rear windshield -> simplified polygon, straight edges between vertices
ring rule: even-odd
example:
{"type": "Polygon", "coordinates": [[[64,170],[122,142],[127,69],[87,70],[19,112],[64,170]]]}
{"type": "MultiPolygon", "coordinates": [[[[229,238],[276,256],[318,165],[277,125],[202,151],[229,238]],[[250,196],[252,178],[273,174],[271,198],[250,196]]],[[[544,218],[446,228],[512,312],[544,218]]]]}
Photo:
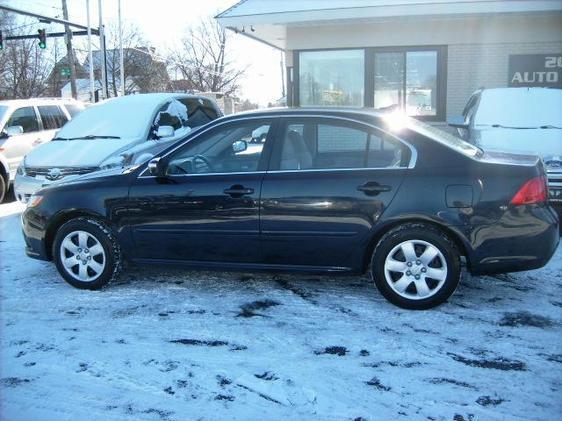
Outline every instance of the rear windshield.
{"type": "Polygon", "coordinates": [[[472,157],[477,157],[481,156],[483,152],[480,148],[436,127],[423,122],[421,122],[412,118],[408,118],[408,127],[420,134],[426,137],[438,142],[467,156],[472,157]]]}

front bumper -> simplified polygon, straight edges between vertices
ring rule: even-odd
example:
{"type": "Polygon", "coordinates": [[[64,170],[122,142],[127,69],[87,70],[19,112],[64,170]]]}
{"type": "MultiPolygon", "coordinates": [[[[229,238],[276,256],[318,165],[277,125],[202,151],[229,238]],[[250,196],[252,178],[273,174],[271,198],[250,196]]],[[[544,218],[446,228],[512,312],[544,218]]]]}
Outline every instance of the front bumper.
{"type": "Polygon", "coordinates": [[[25,251],[28,256],[35,259],[44,260],[52,260],[49,252],[46,248],[46,219],[32,208],[27,208],[22,214],[21,218],[22,232],[25,243],[25,251]]]}
{"type": "Polygon", "coordinates": [[[27,203],[32,195],[37,191],[42,188],[52,184],[52,182],[45,179],[41,180],[30,176],[17,174],[14,181],[14,190],[15,196],[17,200],[23,203],[27,203]]]}

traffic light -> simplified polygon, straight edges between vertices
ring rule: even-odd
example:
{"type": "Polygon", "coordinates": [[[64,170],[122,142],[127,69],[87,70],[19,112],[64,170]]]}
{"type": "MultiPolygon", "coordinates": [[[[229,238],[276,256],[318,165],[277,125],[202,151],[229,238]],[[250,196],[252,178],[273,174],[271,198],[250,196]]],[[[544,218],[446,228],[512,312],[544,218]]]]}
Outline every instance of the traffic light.
{"type": "Polygon", "coordinates": [[[45,29],[39,29],[38,32],[39,44],[39,48],[44,49],[46,48],[46,34],[45,29]]]}
{"type": "Polygon", "coordinates": [[[3,50],[4,46],[3,41],[3,37],[1,29],[0,32],[0,51],[3,50]]]}

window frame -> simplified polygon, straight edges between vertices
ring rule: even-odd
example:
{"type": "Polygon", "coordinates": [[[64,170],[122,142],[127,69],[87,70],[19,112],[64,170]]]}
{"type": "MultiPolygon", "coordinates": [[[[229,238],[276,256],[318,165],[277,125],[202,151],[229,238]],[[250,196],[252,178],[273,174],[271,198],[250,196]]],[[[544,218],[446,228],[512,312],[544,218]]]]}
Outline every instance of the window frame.
{"type": "MultiPolygon", "coordinates": [[[[363,107],[370,108],[374,108],[375,68],[375,54],[389,52],[403,53],[425,51],[435,51],[437,55],[436,100],[436,116],[413,116],[423,121],[446,121],[447,81],[447,64],[448,50],[447,45],[414,45],[410,46],[359,47],[357,47],[293,50],[293,67],[292,78],[288,92],[292,93],[288,98],[288,106],[301,106],[300,101],[300,52],[311,52],[357,50],[364,50],[364,90],[363,107]]],[[[404,84],[406,84],[406,70],[405,68],[404,84]]],[[[320,105],[313,105],[316,107],[327,107],[320,105]]]]}
{"type": "MultiPolygon", "coordinates": [[[[272,150],[278,130],[279,119],[275,116],[260,116],[258,117],[249,117],[225,121],[207,128],[201,131],[197,130],[192,137],[188,135],[186,139],[176,146],[166,151],[162,155],[158,155],[150,159],[158,158],[163,159],[167,166],[173,158],[174,153],[184,147],[191,147],[200,143],[213,136],[216,131],[223,130],[227,125],[233,127],[244,124],[248,122],[254,122],[261,125],[268,124],[270,125],[269,133],[263,147],[257,169],[256,171],[231,172],[201,173],[183,174],[168,174],[164,177],[198,177],[207,176],[205,177],[232,175],[255,174],[265,174],[270,162],[272,150]]],[[[139,177],[146,178],[157,178],[157,176],[150,175],[148,171],[148,165],[140,172],[139,177]]]]}
{"type": "Polygon", "coordinates": [[[375,125],[349,118],[339,116],[316,114],[296,114],[294,115],[284,115],[279,117],[273,144],[272,152],[267,170],[268,173],[323,172],[356,171],[385,170],[404,170],[414,168],[417,160],[417,151],[411,144],[398,137],[394,134],[375,125]],[[367,132],[367,140],[364,159],[365,165],[361,167],[321,168],[297,169],[281,169],[281,159],[285,132],[290,125],[305,123],[314,119],[313,124],[330,124],[367,132]],[[404,164],[399,167],[368,167],[368,153],[372,136],[379,134],[383,134],[391,137],[407,151],[408,155],[404,160],[404,164]]]}

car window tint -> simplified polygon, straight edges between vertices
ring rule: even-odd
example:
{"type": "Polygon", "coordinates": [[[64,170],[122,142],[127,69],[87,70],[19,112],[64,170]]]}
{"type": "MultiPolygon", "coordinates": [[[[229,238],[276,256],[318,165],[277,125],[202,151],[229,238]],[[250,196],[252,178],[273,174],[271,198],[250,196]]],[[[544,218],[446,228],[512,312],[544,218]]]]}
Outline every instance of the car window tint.
{"type": "Polygon", "coordinates": [[[79,106],[75,104],[66,104],[64,105],[69,114],[70,114],[71,118],[73,118],[84,109],[82,106],[79,106]]]}
{"type": "Polygon", "coordinates": [[[261,122],[247,122],[239,124],[229,124],[218,128],[200,138],[190,142],[171,155],[168,167],[168,174],[206,174],[240,172],[252,172],[258,169],[264,145],[262,141],[256,142],[253,135],[257,131],[264,134],[265,142],[270,130],[270,124],[261,122]]]}
{"type": "Polygon", "coordinates": [[[33,107],[25,107],[16,109],[8,120],[5,127],[16,126],[21,126],[24,133],[34,132],[39,130],[39,127],[36,115],[33,107]]]}
{"type": "Polygon", "coordinates": [[[407,152],[406,147],[388,134],[381,132],[372,132],[370,138],[367,162],[367,167],[372,168],[394,168],[403,166],[407,152]]]}
{"type": "Polygon", "coordinates": [[[308,123],[287,125],[282,141],[280,169],[285,170],[312,169],[335,169],[364,167],[369,134],[366,130],[336,123],[312,121],[308,123]]]}
{"type": "Polygon", "coordinates": [[[43,125],[44,130],[48,130],[57,129],[63,126],[68,120],[66,116],[63,112],[58,106],[53,105],[51,106],[38,106],[38,108],[43,125]]]}

